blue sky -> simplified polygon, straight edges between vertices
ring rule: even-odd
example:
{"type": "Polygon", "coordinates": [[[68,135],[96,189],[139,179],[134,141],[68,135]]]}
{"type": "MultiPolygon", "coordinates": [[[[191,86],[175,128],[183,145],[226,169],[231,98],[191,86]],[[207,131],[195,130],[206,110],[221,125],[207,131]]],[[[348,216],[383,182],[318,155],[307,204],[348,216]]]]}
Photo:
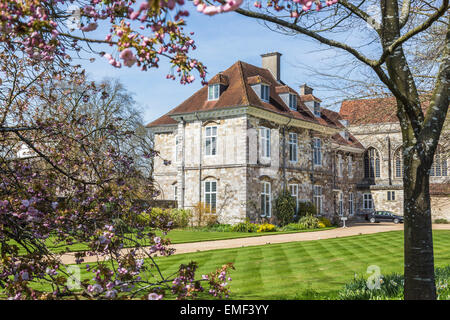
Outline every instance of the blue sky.
{"type": "MultiPolygon", "coordinates": [[[[196,32],[193,37],[197,44],[197,48],[191,55],[203,62],[207,67],[208,79],[217,73],[226,69],[239,60],[258,66],[262,65],[260,54],[277,51],[282,53],[281,62],[281,79],[294,88],[304,83],[310,83],[315,80],[301,66],[318,67],[324,59],[337,53],[321,46],[305,37],[284,35],[271,31],[254,19],[247,18],[235,13],[222,14],[211,17],[196,13],[194,6],[191,12],[191,16],[187,18],[186,32],[196,32]]],[[[94,63],[83,60],[82,64],[92,80],[101,80],[106,77],[118,78],[134,96],[137,103],[142,109],[145,124],[152,121],[178,105],[201,87],[201,83],[198,79],[193,84],[182,85],[176,80],[168,80],[164,77],[170,70],[170,64],[161,62],[159,69],[152,69],[143,73],[136,67],[130,68],[124,67],[117,69],[109,65],[106,59],[98,57],[94,63]]],[[[319,97],[323,97],[324,89],[316,86],[314,93],[319,97]]],[[[193,74],[198,78],[198,74],[193,74]]]]}

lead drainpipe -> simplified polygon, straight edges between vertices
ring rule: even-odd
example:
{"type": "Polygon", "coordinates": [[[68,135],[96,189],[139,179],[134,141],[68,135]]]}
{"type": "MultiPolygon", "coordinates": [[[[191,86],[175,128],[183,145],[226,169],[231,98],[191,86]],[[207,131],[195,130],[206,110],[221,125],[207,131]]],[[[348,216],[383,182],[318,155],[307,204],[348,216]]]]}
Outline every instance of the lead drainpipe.
{"type": "Polygon", "coordinates": [[[391,143],[390,138],[388,135],[386,138],[388,145],[388,169],[389,181],[389,185],[392,185],[392,175],[391,152],[391,143]]]}
{"type": "Polygon", "coordinates": [[[181,117],[182,125],[183,125],[182,130],[182,142],[183,140],[182,149],[182,162],[181,171],[182,169],[181,176],[181,208],[184,209],[185,207],[185,133],[186,121],[182,118],[181,117]]]}
{"type": "Polygon", "coordinates": [[[199,202],[203,201],[202,200],[202,122],[199,117],[197,112],[195,113],[197,120],[198,120],[200,125],[199,130],[199,135],[200,139],[199,144],[199,186],[199,202]]]}
{"type": "Polygon", "coordinates": [[[283,184],[283,190],[286,189],[287,189],[286,170],[286,142],[285,144],[286,140],[285,129],[289,124],[291,122],[292,118],[289,118],[289,120],[282,128],[283,139],[282,140],[282,164],[282,168],[283,180],[282,178],[283,184]]]}

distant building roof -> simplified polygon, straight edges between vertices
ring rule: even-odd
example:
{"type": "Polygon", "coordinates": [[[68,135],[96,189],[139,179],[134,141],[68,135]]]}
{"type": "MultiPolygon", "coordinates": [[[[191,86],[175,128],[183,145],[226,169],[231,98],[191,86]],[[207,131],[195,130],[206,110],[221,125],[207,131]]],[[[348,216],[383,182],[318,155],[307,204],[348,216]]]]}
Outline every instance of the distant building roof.
{"type": "MultiPolygon", "coordinates": [[[[339,113],[343,119],[348,120],[350,125],[372,124],[385,123],[398,123],[397,112],[397,108],[396,99],[393,97],[388,97],[386,98],[363,99],[355,100],[347,100],[342,102],[339,113]]],[[[429,100],[427,100],[427,96],[423,95],[422,98],[422,110],[425,112],[429,105],[429,100]]]]}

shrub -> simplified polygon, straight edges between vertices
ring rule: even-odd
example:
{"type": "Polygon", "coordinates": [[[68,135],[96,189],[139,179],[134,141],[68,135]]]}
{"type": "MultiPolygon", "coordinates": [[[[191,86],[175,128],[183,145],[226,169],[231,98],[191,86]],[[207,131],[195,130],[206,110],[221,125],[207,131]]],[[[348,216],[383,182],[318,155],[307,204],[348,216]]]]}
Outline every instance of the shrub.
{"type": "Polygon", "coordinates": [[[319,228],[319,219],[310,215],[309,216],[305,216],[299,219],[298,224],[301,229],[314,229],[319,228]]]}
{"type": "Polygon", "coordinates": [[[217,223],[218,219],[217,215],[215,214],[215,210],[211,208],[208,204],[202,202],[198,202],[194,207],[193,219],[192,224],[198,227],[207,226],[211,226],[217,223]]]}
{"type": "MultiPolygon", "coordinates": [[[[338,292],[338,298],[342,300],[376,300],[399,299],[404,299],[404,275],[394,273],[394,274],[380,276],[379,280],[380,284],[378,289],[370,289],[367,285],[367,280],[362,277],[356,278],[345,285],[343,289],[338,292]]],[[[437,293],[437,298],[441,300],[446,300],[450,299],[450,266],[440,267],[435,269],[435,277],[437,293]]]]}
{"type": "Polygon", "coordinates": [[[434,223],[439,224],[449,224],[450,222],[447,220],[443,218],[437,218],[439,219],[435,219],[434,222],[434,223]]]}
{"type": "Polygon", "coordinates": [[[251,221],[245,220],[247,221],[236,224],[232,226],[231,231],[236,232],[256,232],[258,228],[258,225],[250,222],[251,221]]]}
{"type": "Polygon", "coordinates": [[[188,227],[192,217],[192,214],[190,210],[180,209],[171,209],[170,212],[171,217],[175,228],[184,228],[188,227]]]}
{"type": "Polygon", "coordinates": [[[291,195],[287,189],[285,189],[279,193],[275,201],[274,213],[278,221],[281,226],[285,225],[293,221],[295,213],[296,208],[296,204],[295,200],[291,195]]]}
{"type": "Polygon", "coordinates": [[[298,211],[298,215],[302,217],[303,216],[315,216],[317,213],[315,206],[311,202],[307,201],[309,202],[300,202],[299,205],[298,211]]]}
{"type": "Polygon", "coordinates": [[[301,225],[300,225],[297,223],[291,223],[282,227],[282,231],[289,231],[304,230],[301,225]]]}
{"type": "Polygon", "coordinates": [[[319,222],[323,224],[325,228],[326,227],[331,227],[332,225],[331,221],[328,219],[324,217],[320,218],[319,217],[319,222]]]}
{"type": "Polygon", "coordinates": [[[257,232],[272,232],[276,231],[276,226],[272,224],[266,223],[262,224],[260,224],[257,230],[257,232]]]}

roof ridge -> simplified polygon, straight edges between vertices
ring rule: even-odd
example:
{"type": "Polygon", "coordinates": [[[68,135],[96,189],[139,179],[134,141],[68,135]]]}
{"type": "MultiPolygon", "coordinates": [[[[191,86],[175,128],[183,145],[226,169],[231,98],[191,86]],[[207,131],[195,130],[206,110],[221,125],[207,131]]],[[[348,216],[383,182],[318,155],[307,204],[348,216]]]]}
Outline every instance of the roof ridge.
{"type": "Polygon", "coordinates": [[[249,105],[249,99],[248,95],[247,86],[245,82],[243,74],[242,61],[238,60],[237,62],[238,66],[238,70],[240,75],[240,79],[244,90],[244,101],[243,101],[245,105],[249,105]]]}

